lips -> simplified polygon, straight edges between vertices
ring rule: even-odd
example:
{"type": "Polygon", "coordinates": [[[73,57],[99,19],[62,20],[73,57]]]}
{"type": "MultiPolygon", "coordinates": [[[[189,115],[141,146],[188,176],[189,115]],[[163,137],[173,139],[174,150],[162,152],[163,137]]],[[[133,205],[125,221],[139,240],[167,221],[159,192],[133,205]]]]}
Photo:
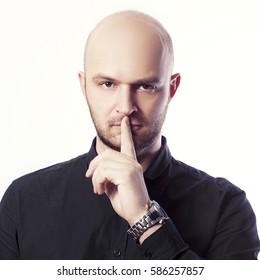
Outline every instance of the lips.
{"type": "MultiPolygon", "coordinates": [[[[131,129],[132,133],[136,132],[137,131],[143,127],[141,124],[132,123],[134,124],[130,124],[131,129]]],[[[121,130],[121,124],[116,124],[118,123],[112,125],[112,127],[113,127],[117,130],[121,130]]]]}
{"type": "MultiPolygon", "coordinates": [[[[131,126],[143,126],[139,123],[130,123],[131,126]]],[[[111,125],[113,126],[121,126],[121,123],[115,123],[113,124],[111,125]]]]}
{"type": "MultiPolygon", "coordinates": [[[[143,125],[135,123],[130,123],[131,127],[140,127],[143,125]]],[[[122,123],[118,124],[112,124],[112,126],[119,126],[120,128],[121,124],[122,123]]]]}
{"type": "MultiPolygon", "coordinates": [[[[132,129],[135,129],[140,128],[144,126],[144,122],[141,122],[143,121],[136,119],[138,118],[133,118],[131,119],[130,117],[130,125],[132,129]]],[[[108,124],[110,127],[114,127],[118,128],[121,127],[121,123],[122,119],[118,119],[114,118],[116,119],[111,119],[108,123],[108,124]]]]}

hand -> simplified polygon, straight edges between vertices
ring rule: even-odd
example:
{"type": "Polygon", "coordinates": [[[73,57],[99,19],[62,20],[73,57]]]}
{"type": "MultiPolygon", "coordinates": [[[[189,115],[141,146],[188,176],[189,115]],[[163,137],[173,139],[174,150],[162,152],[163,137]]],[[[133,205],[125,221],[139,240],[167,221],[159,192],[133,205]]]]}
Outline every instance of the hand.
{"type": "Polygon", "coordinates": [[[128,117],[123,117],[121,124],[121,152],[119,152],[109,149],[99,154],[96,158],[92,160],[85,176],[92,179],[93,187],[95,193],[100,195],[106,193],[110,200],[113,207],[117,214],[126,220],[131,226],[137,222],[141,217],[147,213],[149,197],[144,180],[142,166],[137,162],[134,144],[133,142],[131,130],[128,117]]]}

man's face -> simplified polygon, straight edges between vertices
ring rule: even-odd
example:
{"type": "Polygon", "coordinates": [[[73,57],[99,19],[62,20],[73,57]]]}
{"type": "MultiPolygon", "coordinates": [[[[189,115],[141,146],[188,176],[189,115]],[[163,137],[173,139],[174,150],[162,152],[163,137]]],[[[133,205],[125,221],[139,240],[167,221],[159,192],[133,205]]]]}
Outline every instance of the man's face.
{"type": "Polygon", "coordinates": [[[131,129],[135,146],[137,152],[149,147],[159,138],[170,98],[170,75],[168,57],[161,41],[159,37],[155,35],[151,29],[143,30],[133,27],[127,35],[124,30],[114,26],[113,31],[99,30],[91,40],[87,55],[86,71],[85,75],[86,83],[85,94],[93,121],[99,138],[104,144],[113,149],[120,150],[121,143],[120,142],[121,130],[120,126],[122,118],[126,115],[130,116],[131,129]]]}

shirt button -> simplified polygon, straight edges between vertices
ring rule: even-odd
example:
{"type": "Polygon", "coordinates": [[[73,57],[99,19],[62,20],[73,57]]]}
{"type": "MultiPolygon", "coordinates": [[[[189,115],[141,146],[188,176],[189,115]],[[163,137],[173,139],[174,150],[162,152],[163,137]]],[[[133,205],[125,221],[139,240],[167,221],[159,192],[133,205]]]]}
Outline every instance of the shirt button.
{"type": "Polygon", "coordinates": [[[145,256],[147,259],[151,259],[153,257],[153,253],[148,251],[145,252],[145,256]]]}
{"type": "Polygon", "coordinates": [[[114,252],[113,252],[116,257],[119,257],[121,255],[121,251],[120,250],[116,250],[115,248],[114,252]]]}

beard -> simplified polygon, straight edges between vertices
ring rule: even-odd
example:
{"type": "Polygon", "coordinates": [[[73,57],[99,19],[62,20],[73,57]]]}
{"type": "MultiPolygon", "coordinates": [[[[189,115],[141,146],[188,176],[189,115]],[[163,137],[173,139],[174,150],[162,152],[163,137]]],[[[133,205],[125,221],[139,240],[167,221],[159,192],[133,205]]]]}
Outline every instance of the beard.
{"type": "MultiPolygon", "coordinates": [[[[166,115],[168,106],[168,103],[154,121],[150,122],[145,118],[141,116],[133,115],[128,116],[131,120],[130,122],[136,123],[142,127],[139,130],[135,131],[132,130],[132,137],[136,152],[141,151],[147,148],[153,144],[158,138],[160,136],[162,127],[165,120],[166,115]]],[[[103,144],[112,149],[120,152],[121,144],[120,133],[114,134],[111,131],[111,130],[115,124],[120,124],[124,116],[116,118],[112,118],[105,123],[105,125],[102,125],[97,116],[94,112],[90,104],[88,104],[91,117],[97,133],[97,135],[103,144]]]]}

